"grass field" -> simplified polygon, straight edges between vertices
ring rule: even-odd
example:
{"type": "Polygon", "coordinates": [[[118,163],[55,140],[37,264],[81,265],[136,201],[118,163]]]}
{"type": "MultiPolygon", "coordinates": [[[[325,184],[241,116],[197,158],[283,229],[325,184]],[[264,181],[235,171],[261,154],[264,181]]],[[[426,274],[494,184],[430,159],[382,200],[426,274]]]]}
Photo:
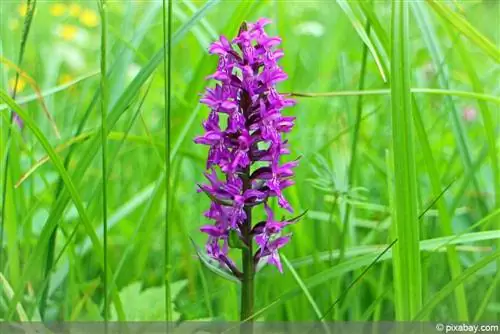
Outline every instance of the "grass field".
{"type": "MultiPolygon", "coordinates": [[[[219,275],[197,258],[197,247],[203,251],[207,236],[198,230],[209,221],[203,216],[210,199],[197,191],[197,184],[204,181],[207,147],[193,144],[194,137],[203,133],[202,122],[208,115],[208,107],[199,103],[200,94],[215,83],[205,79],[216,70],[217,57],[208,54],[208,46],[222,34],[233,39],[242,21],[271,18],[268,34],[281,36],[285,56],[279,62],[290,78],[278,86],[279,92],[294,94],[297,104],[283,112],[297,117],[293,131],[288,134],[292,158],[301,157],[293,185],[285,193],[297,213],[308,211],[299,222],[287,228],[294,238],[282,251],[283,273],[268,265],[256,275],[254,320],[277,321],[371,321],[394,320],[488,322],[500,320],[500,128],[500,6],[498,1],[278,1],[173,1],[171,14],[163,1],[108,1],[101,9],[99,1],[0,1],[0,216],[0,319],[28,321],[180,320],[238,321],[240,314],[240,285],[219,275]]],[[[239,251],[230,251],[239,260],[239,251]]]]}

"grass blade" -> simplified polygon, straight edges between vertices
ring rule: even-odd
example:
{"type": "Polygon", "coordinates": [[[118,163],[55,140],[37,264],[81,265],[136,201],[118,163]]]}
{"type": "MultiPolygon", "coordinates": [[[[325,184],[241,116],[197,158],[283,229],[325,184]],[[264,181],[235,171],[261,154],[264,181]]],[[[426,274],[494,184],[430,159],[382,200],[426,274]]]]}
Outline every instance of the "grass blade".
{"type": "Polygon", "coordinates": [[[465,19],[459,15],[455,13],[442,2],[434,0],[427,0],[427,2],[430,6],[437,14],[448,22],[452,25],[473,43],[475,44],[496,61],[500,61],[500,52],[498,48],[494,44],[478,31],[465,19]]]}
{"type": "Polygon", "coordinates": [[[384,83],[387,82],[386,69],[384,69],[384,63],[382,63],[379,56],[380,52],[379,53],[370,39],[369,34],[365,29],[361,23],[356,17],[351,8],[348,2],[344,0],[337,0],[338,5],[339,5],[351,22],[351,23],[361,39],[362,39],[363,43],[367,46],[375,61],[384,83]]]}
{"type": "MultiPolygon", "coordinates": [[[[500,104],[500,98],[493,95],[484,94],[473,92],[455,90],[445,89],[423,88],[411,88],[410,91],[414,94],[425,94],[449,96],[453,96],[471,98],[491,102],[496,104],[500,104]]],[[[288,93],[290,96],[297,97],[313,98],[326,97],[359,96],[364,95],[389,95],[392,91],[389,89],[377,89],[375,90],[345,91],[323,92],[314,93],[296,92],[288,93]]]]}
{"type": "Polygon", "coordinates": [[[164,265],[165,301],[165,319],[167,322],[171,321],[172,313],[172,305],[170,291],[170,255],[169,251],[170,245],[170,228],[169,224],[170,194],[171,154],[171,105],[172,100],[171,87],[171,79],[172,47],[172,0],[168,0],[168,11],[167,8],[167,0],[163,0],[163,22],[163,41],[164,85],[164,100],[165,108],[164,129],[166,141],[165,154],[165,216],[164,239],[164,265]]]}
{"type": "MultiPolygon", "coordinates": [[[[0,210],[1,211],[0,220],[1,224],[0,229],[0,271],[3,271],[3,254],[4,236],[5,230],[7,230],[9,241],[9,250],[11,254],[11,258],[9,264],[9,271],[11,280],[16,281],[19,279],[19,261],[16,243],[17,237],[17,225],[14,217],[10,217],[11,224],[7,225],[7,211],[11,212],[13,207],[12,196],[9,191],[11,182],[10,177],[11,152],[12,140],[12,129],[15,122],[16,113],[11,110],[9,117],[9,126],[7,132],[4,167],[2,178],[2,198],[0,210]],[[9,197],[9,203],[7,203],[7,197],[9,197]]],[[[24,20],[24,26],[22,34],[18,59],[18,65],[21,66],[24,58],[26,45],[36,8],[36,0],[26,0],[26,16],[24,20]]],[[[14,87],[12,93],[12,99],[16,98],[20,75],[21,71],[16,71],[14,87]]]]}
{"type": "Polygon", "coordinates": [[[424,318],[431,313],[434,308],[438,305],[451,293],[456,289],[456,287],[462,284],[477,272],[485,267],[490,263],[496,260],[500,259],[500,251],[496,251],[485,257],[475,264],[462,272],[460,276],[457,277],[450,282],[445,286],[435,293],[435,294],[421,309],[412,319],[414,321],[418,321],[424,318]]]}
{"type": "MultiPolygon", "coordinates": [[[[438,70],[438,81],[441,88],[449,89],[450,76],[445,55],[440,45],[438,37],[432,22],[427,14],[424,6],[415,3],[413,7],[415,15],[423,37],[431,56],[434,67],[438,70]]],[[[470,150],[470,141],[468,140],[466,132],[458,110],[455,103],[450,97],[445,97],[446,104],[450,110],[450,118],[453,132],[456,139],[458,149],[466,172],[470,171],[472,167],[472,160],[470,150]]],[[[478,198],[479,207],[484,215],[487,211],[486,205],[482,199],[478,198]]],[[[476,191],[480,193],[480,188],[476,176],[472,174],[472,182],[476,191]]]]}
{"type": "MultiPolygon", "coordinates": [[[[17,105],[13,99],[8,96],[8,94],[0,90],[0,98],[5,102],[16,112],[38,140],[51,159],[70,194],[74,204],[87,231],[92,240],[95,249],[99,257],[103,260],[103,252],[96,234],[92,227],[90,220],[87,215],[83,204],[79,194],[71,178],[65,169],[61,160],[57,154],[52,148],[50,144],[40,129],[26,112],[17,105]]],[[[22,278],[14,296],[7,315],[7,320],[11,317],[14,309],[13,305],[16,305],[20,300],[26,277],[22,278]]],[[[113,299],[117,310],[121,309],[121,302],[118,295],[116,293],[113,299]]],[[[109,270],[109,268],[105,268],[102,260],[98,262],[103,266],[103,270],[109,270]]],[[[34,254],[39,254],[43,252],[38,251],[34,254]]],[[[23,275],[27,276],[27,272],[23,275]]],[[[57,223],[53,225],[55,227],[57,223]]]]}
{"type": "MultiPolygon", "coordinates": [[[[100,61],[100,68],[101,78],[100,82],[101,96],[101,133],[102,159],[101,163],[102,185],[102,210],[103,232],[103,258],[104,268],[108,268],[108,229],[107,180],[107,135],[108,131],[107,126],[107,119],[109,92],[107,78],[107,50],[108,46],[107,37],[107,5],[106,0],[101,0],[99,4],[99,9],[101,20],[101,38],[100,61]]],[[[103,311],[105,326],[106,326],[109,319],[108,290],[108,281],[107,270],[103,270],[103,288],[104,292],[103,303],[103,311]]]]}
{"type": "Polygon", "coordinates": [[[394,214],[393,227],[399,241],[395,248],[395,255],[397,265],[394,266],[395,282],[396,306],[396,319],[402,321],[410,321],[421,308],[422,300],[422,289],[421,262],[419,248],[419,228],[417,208],[417,192],[416,171],[413,138],[412,110],[410,86],[410,63],[408,46],[409,36],[409,16],[408,9],[409,3],[393,0],[392,5],[392,24],[391,91],[392,113],[392,137],[394,157],[394,194],[394,214]]]}
{"type": "MultiPolygon", "coordinates": [[[[31,95],[19,97],[16,98],[16,102],[20,105],[26,104],[40,99],[41,98],[46,98],[58,93],[62,92],[70,88],[74,87],[80,83],[85,81],[99,74],[99,71],[95,71],[84,75],[82,75],[70,81],[60,85],[42,91],[38,94],[31,95]]],[[[9,107],[5,104],[0,104],[0,111],[7,109],[9,107]]]]}
{"type": "Polygon", "coordinates": [[[285,264],[299,286],[308,300],[316,315],[322,324],[325,331],[325,333],[330,333],[329,327],[325,324],[324,320],[326,314],[322,314],[318,306],[311,295],[307,287],[304,282],[300,277],[287,258],[282,254],[281,258],[285,264]]]}
{"type": "MultiPolygon", "coordinates": [[[[113,106],[108,116],[108,130],[116,124],[125,111],[132,104],[138,93],[144,84],[151,76],[163,58],[163,47],[153,57],[149,62],[136,76],[113,106]]],[[[62,215],[73,194],[66,189],[62,188],[62,190],[54,204],[43,230],[52,232],[57,226],[62,215]]],[[[101,133],[98,131],[89,144],[89,148],[84,152],[81,159],[78,163],[73,176],[73,180],[81,180],[85,172],[88,168],[97,152],[100,146],[101,133]]],[[[189,30],[195,23],[203,17],[206,13],[217,1],[210,0],[194,14],[190,21],[186,22],[174,35],[172,39],[172,43],[178,42],[189,30]]],[[[40,250],[32,253],[31,257],[28,261],[20,287],[25,285],[27,278],[31,276],[34,266],[39,260],[40,250]]],[[[96,102],[99,95],[97,91],[78,130],[78,133],[82,132],[85,121],[96,102]]],[[[95,231],[88,230],[97,253],[98,258],[103,256],[97,237],[94,237],[95,231]]],[[[115,303],[119,320],[124,320],[124,314],[120,305],[115,303]]],[[[14,298],[17,303],[21,297],[21,288],[18,289],[14,298]]],[[[46,240],[40,237],[37,247],[41,249],[44,248],[43,242],[46,240]]],[[[112,293],[113,299],[118,295],[114,292],[112,293]]],[[[6,101],[8,105],[15,102],[6,101]]],[[[61,186],[67,183],[61,182],[61,186]]]]}

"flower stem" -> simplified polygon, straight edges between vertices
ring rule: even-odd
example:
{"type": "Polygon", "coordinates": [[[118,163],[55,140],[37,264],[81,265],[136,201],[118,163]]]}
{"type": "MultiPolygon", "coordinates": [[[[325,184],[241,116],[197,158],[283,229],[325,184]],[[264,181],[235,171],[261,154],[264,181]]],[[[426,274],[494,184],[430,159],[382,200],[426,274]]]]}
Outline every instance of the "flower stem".
{"type": "Polygon", "coordinates": [[[243,265],[242,296],[241,294],[241,319],[242,321],[248,318],[253,315],[254,299],[254,262],[251,247],[248,249],[243,249],[242,253],[243,265]]]}
{"type": "MultiPolygon", "coordinates": [[[[244,321],[253,315],[254,303],[254,286],[255,266],[253,256],[252,238],[251,234],[252,224],[252,216],[251,207],[245,207],[246,219],[241,229],[243,238],[247,247],[242,249],[243,274],[241,298],[241,309],[240,320],[244,321]]],[[[247,167],[242,177],[243,183],[243,191],[244,191],[250,188],[250,169],[247,167]]],[[[251,322],[254,320],[250,319],[242,327],[242,333],[252,333],[252,327],[251,322]]]]}

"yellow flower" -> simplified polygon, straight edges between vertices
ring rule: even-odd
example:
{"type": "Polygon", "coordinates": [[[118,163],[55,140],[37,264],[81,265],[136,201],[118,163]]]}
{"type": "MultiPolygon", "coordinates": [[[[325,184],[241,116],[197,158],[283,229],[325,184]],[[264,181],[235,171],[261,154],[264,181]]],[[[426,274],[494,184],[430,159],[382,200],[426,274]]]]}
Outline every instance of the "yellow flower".
{"type": "Polygon", "coordinates": [[[94,11],[86,9],[86,10],[83,11],[80,16],[80,22],[86,26],[89,27],[94,27],[98,25],[98,17],[96,13],[94,11]]]}
{"type": "MultiPolygon", "coordinates": [[[[23,77],[19,77],[17,84],[17,88],[16,91],[19,92],[23,91],[26,85],[26,82],[21,78],[23,77]]],[[[16,80],[14,76],[13,78],[9,79],[8,84],[10,91],[13,91],[16,86],[16,80]]]]}
{"type": "Polygon", "coordinates": [[[50,7],[50,11],[51,15],[58,17],[63,15],[66,13],[67,7],[66,5],[62,4],[58,3],[60,4],[55,4],[50,7]]]}
{"type": "Polygon", "coordinates": [[[62,25],[60,30],[59,31],[59,36],[68,41],[73,41],[75,38],[78,32],[78,28],[75,26],[67,24],[63,25],[62,25]]]}
{"type": "Polygon", "coordinates": [[[18,7],[18,11],[19,15],[24,17],[27,13],[27,8],[28,10],[27,4],[22,4],[18,7]]]}
{"type": "Polygon", "coordinates": [[[81,6],[77,4],[71,4],[69,7],[69,15],[73,17],[78,17],[81,11],[81,6]]]}

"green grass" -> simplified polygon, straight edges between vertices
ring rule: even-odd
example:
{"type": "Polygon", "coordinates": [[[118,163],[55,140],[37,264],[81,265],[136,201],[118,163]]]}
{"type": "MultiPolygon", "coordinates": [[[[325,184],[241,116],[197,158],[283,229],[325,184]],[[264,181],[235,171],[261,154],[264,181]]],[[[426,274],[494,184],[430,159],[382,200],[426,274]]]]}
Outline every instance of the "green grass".
{"type": "MultiPolygon", "coordinates": [[[[318,331],[329,321],[431,320],[436,322],[465,321],[489,322],[498,320],[500,217],[499,133],[500,87],[498,82],[500,33],[494,23],[500,20],[498,2],[428,1],[424,2],[282,1],[161,1],[147,2],[86,1],[36,2],[36,11],[24,13],[16,2],[0,2],[0,319],[104,321],[125,320],[181,320],[238,321],[241,285],[202,253],[206,238],[198,229],[208,221],[203,215],[210,199],[197,191],[197,184],[203,182],[207,149],[193,143],[209,110],[198,101],[218,63],[215,56],[208,55],[207,46],[221,34],[233,38],[242,22],[269,16],[274,22],[267,31],[282,36],[285,55],[280,62],[290,79],[278,86],[280,92],[291,94],[298,104],[285,112],[297,117],[295,129],[288,135],[292,158],[302,157],[296,172],[296,184],[285,192],[297,214],[308,211],[299,222],[288,228],[294,239],[282,250],[284,274],[268,266],[258,272],[255,284],[255,312],[249,319],[271,321],[316,321],[318,331]],[[21,131],[10,119],[13,111],[25,122],[21,131]]],[[[262,216],[256,208],[255,220],[262,216]]]]}
{"type": "MultiPolygon", "coordinates": [[[[107,74],[108,62],[107,58],[108,50],[108,17],[106,0],[102,0],[98,3],[101,22],[100,71],[101,77],[100,81],[101,97],[100,101],[101,123],[101,147],[102,155],[101,159],[102,171],[101,175],[102,179],[102,205],[103,239],[103,258],[104,268],[108,268],[108,205],[107,168],[107,162],[108,158],[107,153],[107,119],[109,100],[109,92],[107,80],[107,74]]],[[[105,323],[109,320],[108,287],[108,281],[107,270],[103,271],[103,288],[104,292],[103,299],[103,315],[105,323]]]]}
{"type": "Polygon", "coordinates": [[[412,110],[410,84],[410,52],[408,43],[409,35],[409,3],[394,1],[392,7],[391,32],[391,74],[392,146],[394,179],[393,202],[392,212],[394,219],[393,224],[394,234],[399,241],[395,249],[394,267],[396,311],[396,319],[402,321],[410,321],[422,305],[422,280],[421,257],[418,245],[420,238],[420,229],[417,216],[418,197],[417,192],[416,163],[414,144],[412,115],[418,111],[412,110]]]}
{"type": "Polygon", "coordinates": [[[172,307],[170,291],[170,235],[169,214],[171,193],[170,188],[171,162],[171,106],[172,96],[171,92],[172,80],[172,72],[171,68],[172,60],[172,1],[168,1],[168,9],[165,0],[163,0],[163,32],[164,68],[164,78],[165,118],[164,122],[166,143],[165,158],[165,211],[164,253],[164,259],[165,299],[165,321],[172,321],[172,307]],[[168,16],[166,13],[168,11],[168,16]]]}

